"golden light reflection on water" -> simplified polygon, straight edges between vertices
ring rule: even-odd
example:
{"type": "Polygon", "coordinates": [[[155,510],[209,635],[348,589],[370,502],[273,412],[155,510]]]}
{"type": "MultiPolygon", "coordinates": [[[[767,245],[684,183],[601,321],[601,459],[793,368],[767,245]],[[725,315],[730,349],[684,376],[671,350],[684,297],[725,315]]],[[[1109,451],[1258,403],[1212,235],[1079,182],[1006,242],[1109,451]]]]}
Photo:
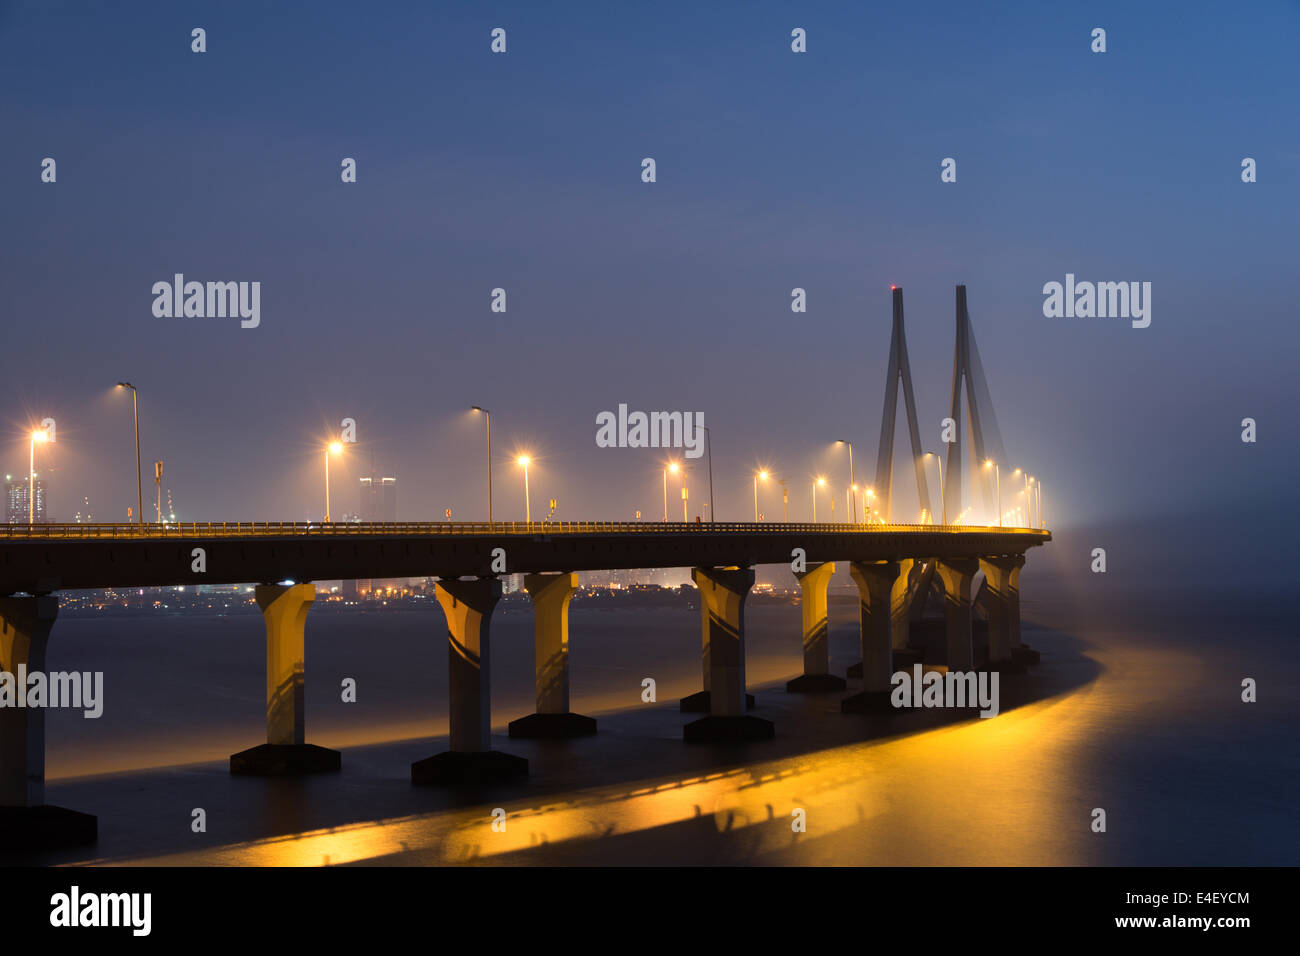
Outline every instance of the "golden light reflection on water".
{"type": "Polygon", "coordinates": [[[1187,692],[1200,676],[1201,664],[1189,654],[1137,647],[1090,648],[1103,670],[1098,678],[1067,693],[1020,707],[988,720],[974,720],[905,736],[832,748],[744,768],[677,779],[650,779],[626,786],[596,788],[550,797],[544,803],[504,802],[506,831],[492,831],[491,805],[384,820],[129,862],[162,865],[226,864],[288,866],[352,863],[406,853],[421,864],[489,862],[506,854],[575,841],[589,841],[592,862],[602,862],[600,840],[708,818],[723,840],[743,833],[745,857],[761,862],[922,865],[946,864],[1041,865],[1081,863],[1091,766],[1099,759],[1098,742],[1141,721],[1144,712],[1187,692]],[[808,833],[796,835],[789,825],[794,808],[806,810],[808,833]]]}

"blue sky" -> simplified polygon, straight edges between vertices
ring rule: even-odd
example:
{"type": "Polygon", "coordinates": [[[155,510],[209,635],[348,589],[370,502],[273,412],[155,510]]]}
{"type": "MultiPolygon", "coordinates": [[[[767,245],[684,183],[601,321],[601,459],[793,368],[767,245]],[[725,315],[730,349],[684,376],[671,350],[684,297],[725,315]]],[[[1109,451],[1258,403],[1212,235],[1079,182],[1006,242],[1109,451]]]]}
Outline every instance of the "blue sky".
{"type": "MultiPolygon", "coordinates": [[[[595,414],[618,407],[702,411],[713,432],[718,518],[747,517],[754,465],[770,465],[791,484],[791,518],[806,517],[810,477],[846,468],[831,440],[851,437],[859,476],[873,471],[890,324],[889,283],[903,285],[924,445],[936,451],[952,375],[953,285],[964,282],[1009,459],[1044,477],[1049,522],[1079,527],[1133,516],[1274,515],[1295,475],[1295,213],[1300,192],[1299,82],[1294,48],[1300,5],[1090,4],[707,4],[94,4],[0,3],[0,304],[6,327],[0,382],[5,472],[24,469],[30,422],[50,414],[59,421],[51,504],[66,519],[87,494],[100,519],[121,519],[135,498],[129,407],[106,389],[122,377],[140,386],[145,463],[160,456],[184,519],[320,517],[320,441],[345,415],[358,420],[360,442],[335,469],[335,493],[350,510],[354,476],[376,469],[400,476],[399,517],[484,517],[481,426],[463,412],[473,402],[493,409],[498,518],[524,512],[515,448],[534,452],[533,499],[560,498],[560,518],[652,517],[662,509],[658,451],[596,448],[595,414]],[[195,280],[260,280],[263,323],[253,331],[226,320],[154,318],[150,286],[178,271],[195,280]],[[1041,287],[1070,273],[1094,281],[1151,281],[1153,324],[1043,318],[1041,287]],[[1239,422],[1257,418],[1260,443],[1243,445],[1239,422]],[[507,29],[508,53],[489,53],[490,30],[507,29]],[[339,182],[342,157],[358,160],[358,183],[339,182]],[[791,288],[807,289],[808,313],[790,313],[791,288]],[[492,288],[507,289],[508,313],[489,312],[492,288]],[[190,52],[192,27],[207,29],[208,53],[190,52]],[[58,183],[39,181],[44,156],[58,160],[58,183]],[[942,158],[957,159],[958,182],[939,182],[942,158]],[[1244,156],[1258,160],[1258,183],[1240,182],[1244,156]],[[807,29],[808,53],[790,52],[792,28],[807,29]],[[640,182],[644,156],[657,159],[658,183],[640,182]],[[1089,51],[1092,28],[1107,29],[1107,53],[1089,51]]],[[[707,481],[698,472],[688,480],[697,502],[707,481]]]]}

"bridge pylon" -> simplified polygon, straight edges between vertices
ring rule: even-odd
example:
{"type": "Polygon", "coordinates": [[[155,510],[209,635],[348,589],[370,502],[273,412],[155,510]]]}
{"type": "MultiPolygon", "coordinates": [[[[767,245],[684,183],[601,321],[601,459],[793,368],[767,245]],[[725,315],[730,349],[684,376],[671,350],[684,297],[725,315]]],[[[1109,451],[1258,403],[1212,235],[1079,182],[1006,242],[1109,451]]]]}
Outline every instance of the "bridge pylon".
{"type": "Polygon", "coordinates": [[[966,395],[966,410],[977,479],[987,512],[994,513],[996,509],[992,475],[979,465],[990,458],[1005,468],[1006,461],[985,377],[970,323],[965,285],[956,285],[956,330],[950,410],[955,439],[948,446],[943,493],[946,513],[950,522],[957,522],[961,516],[964,482],[962,438],[962,393],[966,395]]]}
{"type": "Polygon", "coordinates": [[[904,328],[903,290],[895,285],[892,289],[893,313],[891,339],[876,471],[876,488],[882,514],[886,521],[892,520],[893,455],[899,384],[901,380],[917,483],[920,507],[933,514],[924,467],[924,460],[904,328]]]}

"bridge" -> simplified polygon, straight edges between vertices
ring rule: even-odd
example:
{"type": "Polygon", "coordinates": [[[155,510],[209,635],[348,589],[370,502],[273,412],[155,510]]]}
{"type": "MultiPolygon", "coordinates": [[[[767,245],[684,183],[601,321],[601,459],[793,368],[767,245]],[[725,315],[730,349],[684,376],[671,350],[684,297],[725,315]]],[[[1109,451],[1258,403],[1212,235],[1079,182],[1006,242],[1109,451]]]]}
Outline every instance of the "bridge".
{"type": "MultiPolygon", "coordinates": [[[[570,711],[568,607],[581,571],[689,567],[701,601],[702,690],[680,701],[681,711],[704,714],[683,727],[686,741],[745,741],[772,738],[774,723],[751,714],[745,676],[745,604],[759,564],[789,564],[801,592],[803,674],[787,683],[788,693],[844,691],[846,680],[829,672],[827,589],[838,562],[846,565],[858,589],[861,663],[849,671],[863,680],[863,691],[841,699],[842,713],[887,713],[894,670],[921,661],[922,653],[909,645],[913,623],[932,594],[942,599],[945,665],[951,671],[1022,668],[1038,658],[1020,639],[1019,576],[1029,549],[1052,540],[1045,528],[927,524],[584,522],[525,522],[61,524],[0,525],[0,675],[42,672],[58,609],[57,591],[72,589],[256,583],[254,597],[263,614],[266,634],[266,742],[231,756],[231,773],[275,776],[339,770],[340,753],[307,743],[305,723],[306,623],[316,592],[313,581],[431,576],[446,619],[449,667],[449,749],[411,765],[413,783],[450,785],[499,782],[528,774],[527,760],[491,749],[490,626],[505,574],[521,574],[534,611],[536,710],[509,723],[510,737],[568,737],[596,733],[596,720],[570,711]],[[987,617],[987,661],[975,658],[976,613],[987,617]]],[[[0,706],[0,846],[88,842],[97,835],[95,817],[44,804],[44,711],[38,707],[0,706]]],[[[902,323],[901,290],[896,290],[886,417],[892,413],[900,378],[904,387],[922,508],[928,507],[902,323]]],[[[977,454],[985,454],[988,432],[979,427],[977,358],[972,364],[963,287],[959,288],[956,390],[966,380],[977,454]]],[[[883,432],[879,473],[887,516],[892,490],[892,423],[883,432]]],[[[960,511],[961,484],[950,479],[941,490],[948,511],[960,511]]],[[[961,474],[961,455],[950,448],[948,475],[961,474]]]]}

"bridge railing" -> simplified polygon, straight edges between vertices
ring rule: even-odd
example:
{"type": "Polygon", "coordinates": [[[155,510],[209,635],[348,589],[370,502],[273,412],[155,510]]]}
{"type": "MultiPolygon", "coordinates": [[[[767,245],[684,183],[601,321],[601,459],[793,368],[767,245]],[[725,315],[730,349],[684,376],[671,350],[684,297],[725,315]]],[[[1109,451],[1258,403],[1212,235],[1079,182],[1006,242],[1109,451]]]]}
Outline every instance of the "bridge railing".
{"type": "Polygon", "coordinates": [[[686,534],[806,534],[957,533],[1047,534],[1041,529],[965,525],[738,522],[663,522],[537,521],[443,522],[220,522],[146,523],[0,524],[0,539],[191,538],[321,536],[411,536],[621,534],[671,535],[686,534]]]}

